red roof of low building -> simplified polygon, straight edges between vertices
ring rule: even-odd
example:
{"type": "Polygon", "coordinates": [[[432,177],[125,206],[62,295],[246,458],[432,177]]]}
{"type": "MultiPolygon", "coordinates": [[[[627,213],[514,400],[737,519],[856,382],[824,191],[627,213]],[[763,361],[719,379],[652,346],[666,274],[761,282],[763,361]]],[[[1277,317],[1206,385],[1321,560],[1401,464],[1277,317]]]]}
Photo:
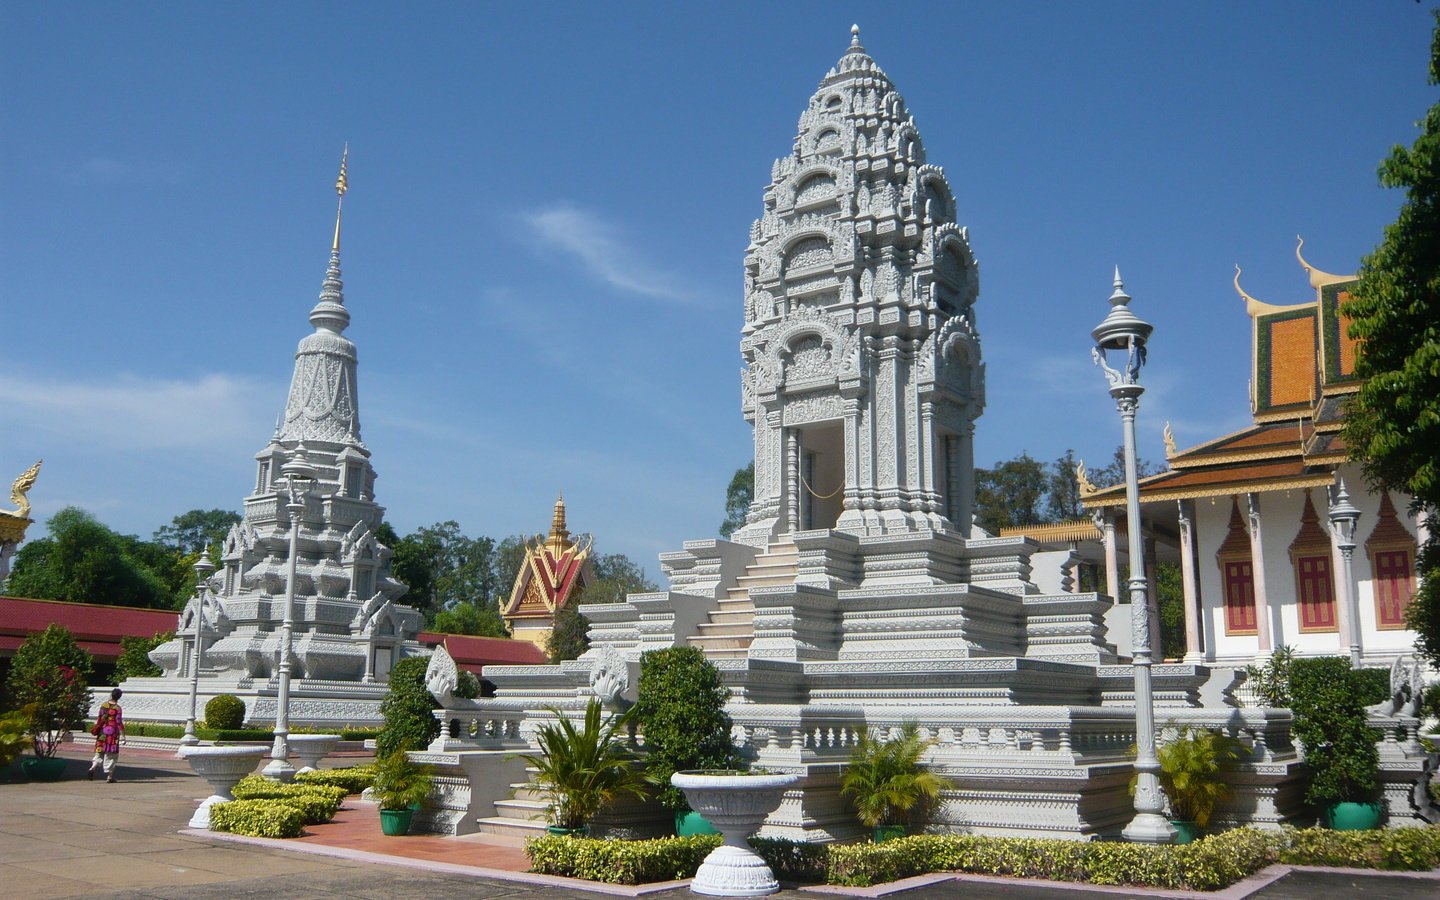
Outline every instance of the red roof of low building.
{"type": "Polygon", "coordinates": [[[429,632],[421,632],[416,639],[429,648],[441,644],[460,667],[477,673],[487,665],[525,665],[542,664],[547,661],[542,651],[534,644],[528,641],[502,638],[470,636],[429,632]]]}
{"type": "Polygon", "coordinates": [[[80,647],[88,651],[98,660],[106,662],[114,661],[121,654],[120,641],[123,637],[150,637],[157,633],[172,631],[177,627],[178,614],[173,611],[0,596],[0,654],[11,655],[29,635],[42,632],[51,624],[62,625],[74,635],[80,647]]]}

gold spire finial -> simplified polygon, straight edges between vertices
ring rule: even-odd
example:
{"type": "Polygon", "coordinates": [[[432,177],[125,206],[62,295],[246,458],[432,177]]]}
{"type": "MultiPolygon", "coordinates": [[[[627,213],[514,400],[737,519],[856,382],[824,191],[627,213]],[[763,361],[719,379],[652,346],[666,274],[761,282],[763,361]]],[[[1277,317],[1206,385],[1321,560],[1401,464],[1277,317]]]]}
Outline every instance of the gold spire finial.
{"type": "Polygon", "coordinates": [[[332,252],[338,252],[340,247],[341,213],[343,202],[343,197],[348,190],[348,176],[347,172],[348,158],[348,142],[346,142],[342,155],[342,159],[335,187],[338,196],[336,221],[332,248],[332,252]]]}
{"type": "Polygon", "coordinates": [[[1076,463],[1075,473],[1078,486],[1082,496],[1096,493],[1099,489],[1089,480],[1084,462],[1082,460],[1076,463]]]}
{"type": "Polygon", "coordinates": [[[1173,458],[1177,452],[1176,442],[1170,421],[1166,421],[1163,432],[1167,458],[1173,458]]]}
{"type": "Polygon", "coordinates": [[[546,540],[546,544],[555,552],[559,553],[571,546],[570,535],[567,526],[563,492],[558,495],[554,506],[551,531],[546,540]]]}

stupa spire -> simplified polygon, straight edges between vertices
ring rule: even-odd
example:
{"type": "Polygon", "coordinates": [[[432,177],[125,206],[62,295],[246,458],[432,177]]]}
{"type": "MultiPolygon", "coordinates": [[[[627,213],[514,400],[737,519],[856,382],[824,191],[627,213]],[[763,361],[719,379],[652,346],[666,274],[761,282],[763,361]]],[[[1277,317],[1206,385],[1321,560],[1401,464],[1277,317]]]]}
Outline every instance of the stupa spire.
{"type": "Polygon", "coordinates": [[[330,257],[318,301],[309,313],[309,320],[316,331],[301,341],[296,356],[296,364],[282,426],[277,437],[282,441],[314,440],[359,445],[360,441],[356,379],[356,353],[354,344],[342,335],[350,322],[350,315],[344,304],[340,262],[340,234],[343,197],[348,191],[348,143],[344,150],[335,188],[338,197],[336,221],[330,257]]]}

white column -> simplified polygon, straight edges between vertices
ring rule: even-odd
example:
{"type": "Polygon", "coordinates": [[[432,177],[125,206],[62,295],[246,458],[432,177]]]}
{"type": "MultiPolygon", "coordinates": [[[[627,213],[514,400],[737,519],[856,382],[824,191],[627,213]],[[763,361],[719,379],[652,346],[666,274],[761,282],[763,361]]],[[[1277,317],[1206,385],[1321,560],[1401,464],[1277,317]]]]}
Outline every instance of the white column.
{"type": "Polygon", "coordinates": [[[1098,514],[1103,517],[1102,534],[1105,556],[1105,566],[1106,594],[1116,602],[1120,602],[1117,533],[1113,508],[1107,508],[1098,514]]]}
{"type": "Polygon", "coordinates": [[[1257,493],[1247,493],[1247,519],[1251,553],[1259,656],[1268,657],[1276,645],[1275,641],[1283,641],[1283,635],[1276,629],[1277,633],[1272,636],[1272,622],[1266,587],[1266,574],[1264,545],[1262,537],[1260,498],[1257,493]]]}
{"type": "Polygon", "coordinates": [[[1193,524],[1194,510],[1192,501],[1177,501],[1178,520],[1180,535],[1181,570],[1185,612],[1186,648],[1185,663],[1203,663],[1206,657],[1201,638],[1201,614],[1195,566],[1195,553],[1193,524]]]}
{"type": "Polygon", "coordinates": [[[973,446],[974,424],[973,420],[967,417],[962,422],[961,431],[956,440],[956,461],[953,477],[956,485],[957,497],[952,507],[956,509],[959,520],[957,524],[966,538],[970,537],[974,512],[974,450],[973,446]]]}
{"type": "Polygon", "coordinates": [[[793,426],[784,430],[786,454],[785,498],[787,514],[787,530],[792,533],[800,530],[800,512],[799,493],[800,489],[799,450],[798,434],[793,426]]]}

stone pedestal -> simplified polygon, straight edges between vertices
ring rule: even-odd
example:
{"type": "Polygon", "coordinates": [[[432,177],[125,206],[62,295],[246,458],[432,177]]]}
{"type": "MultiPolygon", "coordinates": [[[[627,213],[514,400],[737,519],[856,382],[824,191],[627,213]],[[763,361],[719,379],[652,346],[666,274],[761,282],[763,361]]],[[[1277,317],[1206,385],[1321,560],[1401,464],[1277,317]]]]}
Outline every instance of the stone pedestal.
{"type": "Polygon", "coordinates": [[[768,865],[748,847],[747,839],[780,803],[785,790],[797,782],[798,776],[791,774],[757,775],[738,773],[678,772],[671,777],[672,784],[684,791],[688,803],[722,833],[724,842],[703,860],[691,886],[693,892],[709,896],[732,897],[750,897],[767,895],[779,891],[779,885],[768,865]]]}
{"type": "Polygon", "coordinates": [[[201,746],[183,748],[180,754],[202,778],[209,783],[212,794],[202,802],[188,823],[189,827],[206,829],[210,828],[210,807],[215,804],[235,800],[232,790],[239,781],[254,771],[260,760],[268,755],[270,748],[258,746],[201,746]]]}

